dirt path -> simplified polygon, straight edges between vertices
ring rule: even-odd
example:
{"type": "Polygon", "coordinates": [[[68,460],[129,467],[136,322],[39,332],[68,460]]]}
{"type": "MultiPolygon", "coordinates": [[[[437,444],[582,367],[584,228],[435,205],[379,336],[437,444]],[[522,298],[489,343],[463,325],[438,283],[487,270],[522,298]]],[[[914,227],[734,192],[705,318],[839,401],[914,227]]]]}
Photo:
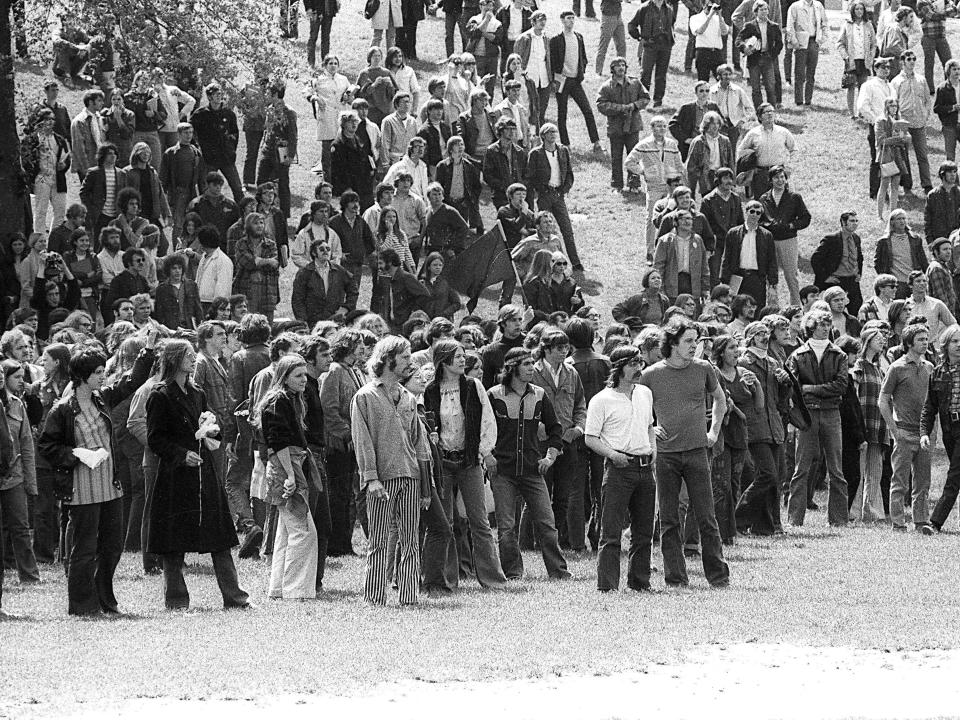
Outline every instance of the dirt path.
{"type": "Polygon", "coordinates": [[[650,664],[644,670],[604,677],[562,676],[532,680],[432,684],[408,681],[380,685],[364,696],[304,695],[260,698],[144,699],[106,703],[95,708],[90,706],[18,708],[10,717],[55,717],[91,720],[107,717],[158,720],[248,716],[265,712],[285,720],[314,720],[321,718],[387,718],[397,720],[452,717],[461,720],[499,718],[522,719],[579,720],[587,718],[797,718],[905,718],[960,717],[960,650],[891,651],[748,644],[729,646],[701,646],[682,665],[650,664]]]}

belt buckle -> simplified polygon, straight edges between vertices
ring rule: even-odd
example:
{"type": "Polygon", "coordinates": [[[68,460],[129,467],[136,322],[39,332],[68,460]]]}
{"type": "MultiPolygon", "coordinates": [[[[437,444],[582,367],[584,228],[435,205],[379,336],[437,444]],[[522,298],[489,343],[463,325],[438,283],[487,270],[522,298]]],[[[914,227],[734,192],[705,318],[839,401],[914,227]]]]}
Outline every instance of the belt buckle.
{"type": "Polygon", "coordinates": [[[960,412],[950,412],[950,418],[952,422],[960,422],[960,412]]]}

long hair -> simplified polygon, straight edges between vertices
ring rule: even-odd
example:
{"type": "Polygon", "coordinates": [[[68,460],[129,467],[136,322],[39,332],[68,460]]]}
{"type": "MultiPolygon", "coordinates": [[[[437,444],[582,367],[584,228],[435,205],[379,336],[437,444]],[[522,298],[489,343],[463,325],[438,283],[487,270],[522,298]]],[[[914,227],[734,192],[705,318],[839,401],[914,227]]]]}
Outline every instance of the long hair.
{"type": "Polygon", "coordinates": [[[436,260],[444,261],[443,255],[440,253],[435,251],[430,253],[426,258],[419,274],[419,278],[422,282],[426,283],[432,280],[430,268],[431,264],[436,260]]]}
{"type": "MultiPolygon", "coordinates": [[[[160,356],[159,365],[160,380],[163,382],[173,381],[179,371],[182,364],[183,360],[187,353],[193,351],[193,346],[189,341],[181,339],[171,339],[165,343],[160,356]]],[[[187,380],[187,384],[192,386],[192,380],[188,375],[187,380]]]]}
{"type": "Polygon", "coordinates": [[[405,338],[394,335],[388,335],[378,340],[367,363],[367,369],[370,374],[377,377],[381,377],[386,369],[394,369],[397,356],[410,349],[410,342],[405,338]]]}
{"type": "Polygon", "coordinates": [[[52,381],[61,388],[69,382],[69,372],[70,350],[67,345],[59,343],[52,343],[45,348],[44,352],[55,362],[56,368],[53,374],[47,377],[52,381]]]}
{"type": "Polygon", "coordinates": [[[433,360],[436,371],[436,378],[439,383],[445,378],[444,371],[445,366],[453,362],[458,349],[462,349],[460,343],[455,340],[449,339],[444,339],[436,342],[433,348],[433,360]]]}
{"type": "Polygon", "coordinates": [[[120,346],[123,341],[137,332],[137,327],[128,321],[118,320],[113,323],[107,336],[105,345],[108,352],[112,355],[120,346]]]}
{"type": "Polygon", "coordinates": [[[905,233],[910,234],[911,230],[906,212],[903,208],[896,208],[890,212],[886,226],[885,237],[890,238],[892,231],[892,220],[896,217],[902,217],[906,221],[905,228],[905,233]]]}
{"type": "Polygon", "coordinates": [[[538,250],[535,254],[524,282],[530,282],[531,280],[538,279],[546,283],[549,280],[552,270],[553,253],[548,250],[538,250]]]}
{"type": "Polygon", "coordinates": [[[724,334],[714,338],[711,354],[712,363],[719,369],[723,369],[723,357],[730,342],[736,340],[732,335],[724,334]]]}
{"type": "Polygon", "coordinates": [[[302,430],[305,426],[305,404],[301,393],[292,393],[286,388],[286,383],[293,371],[300,367],[306,367],[306,361],[302,356],[296,353],[292,353],[280,358],[275,367],[271,384],[256,409],[256,416],[261,418],[264,409],[275,404],[280,395],[286,395],[295,408],[295,414],[302,430]]]}
{"type": "Polygon", "coordinates": [[[634,346],[624,344],[613,349],[610,355],[611,369],[605,384],[609,388],[616,388],[620,383],[623,377],[625,368],[628,363],[640,356],[640,349],[634,346]]]}
{"type": "Polygon", "coordinates": [[[393,212],[395,219],[394,226],[392,232],[399,240],[406,241],[406,237],[400,226],[399,215],[398,211],[390,206],[388,206],[382,210],[378,221],[377,234],[378,239],[383,240],[387,235],[387,230],[385,220],[388,213],[393,212]]]}
{"type": "Polygon", "coordinates": [[[136,359],[144,345],[144,340],[140,337],[136,335],[132,335],[123,340],[115,352],[116,360],[110,380],[121,377],[123,373],[132,368],[136,359]]]}

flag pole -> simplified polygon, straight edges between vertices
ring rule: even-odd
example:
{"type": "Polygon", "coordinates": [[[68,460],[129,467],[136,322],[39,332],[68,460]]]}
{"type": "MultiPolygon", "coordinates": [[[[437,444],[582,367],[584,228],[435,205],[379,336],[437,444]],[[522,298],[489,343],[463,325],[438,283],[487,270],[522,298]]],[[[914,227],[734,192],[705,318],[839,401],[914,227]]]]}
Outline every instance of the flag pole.
{"type": "Polygon", "coordinates": [[[529,307],[530,305],[523,289],[523,285],[512,257],[512,253],[506,243],[505,234],[503,230],[501,221],[498,218],[496,225],[500,232],[501,239],[505,248],[510,255],[509,259],[516,283],[516,288],[520,289],[521,296],[523,299],[524,307],[529,307]]]}

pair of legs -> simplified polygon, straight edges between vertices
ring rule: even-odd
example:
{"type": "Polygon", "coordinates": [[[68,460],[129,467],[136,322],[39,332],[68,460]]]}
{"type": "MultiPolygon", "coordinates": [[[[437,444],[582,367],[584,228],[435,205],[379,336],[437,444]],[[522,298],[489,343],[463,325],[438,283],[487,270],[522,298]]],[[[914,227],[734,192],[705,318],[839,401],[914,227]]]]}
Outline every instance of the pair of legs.
{"type": "Polygon", "coordinates": [[[387,499],[367,497],[369,533],[364,589],[364,599],[373,604],[385,606],[389,558],[389,537],[391,523],[396,529],[400,553],[396,579],[399,591],[399,602],[404,605],[417,603],[420,575],[420,559],[417,539],[420,516],[420,498],[419,479],[405,477],[382,480],[387,493],[387,499]]]}
{"type": "Polygon", "coordinates": [[[519,579],[523,577],[523,562],[520,551],[517,530],[516,505],[518,497],[522,498],[529,508],[540,546],[545,566],[550,577],[558,579],[569,577],[565,561],[560,551],[554,515],[548,490],[544,479],[539,475],[514,477],[498,474],[491,481],[494,496],[499,539],[500,559],[503,572],[508,579],[519,579]]]}
{"type": "Polygon", "coordinates": [[[40,577],[32,541],[31,534],[27,494],[25,484],[21,483],[5,490],[0,490],[0,511],[2,511],[3,521],[10,537],[19,577],[21,583],[39,583],[40,577]]]}
{"type": "MultiPolygon", "coordinates": [[[[222,595],[224,609],[249,607],[249,595],[240,588],[235,564],[230,549],[210,553],[211,555],[216,579],[222,595]]],[[[184,553],[171,553],[161,555],[163,570],[163,580],[165,605],[167,609],[188,609],[190,602],[189,592],[183,575],[184,553]]]]}
{"type": "Polygon", "coordinates": [[[600,20],[600,37],[598,45],[595,70],[597,75],[603,75],[609,43],[613,40],[617,57],[626,57],[626,46],[624,25],[620,14],[602,14],[600,20]]]}
{"type": "Polygon", "coordinates": [[[649,45],[645,46],[641,41],[640,45],[641,57],[641,81],[645,88],[651,89],[651,77],[654,77],[653,95],[654,105],[661,103],[665,94],[665,90],[667,75],[672,48],[672,44],[668,45],[649,45]]]}
{"type": "Polygon", "coordinates": [[[268,597],[278,599],[312,599],[316,597],[317,585],[318,542],[317,531],[310,509],[308,492],[295,493],[279,506],[268,593],[268,597]]]}
{"type": "MultiPolygon", "coordinates": [[[[461,468],[458,463],[444,461],[444,479],[445,483],[444,506],[446,517],[453,528],[456,492],[460,492],[469,529],[472,567],[480,586],[489,589],[501,589],[506,582],[489,522],[485,504],[483,472],[479,466],[461,468]]],[[[448,542],[448,567],[458,568],[460,564],[460,553],[456,539],[452,534],[448,542]]],[[[459,580],[459,571],[446,577],[447,582],[456,588],[459,580]]]]}
{"type": "Polygon", "coordinates": [[[118,497],[108,502],[67,506],[66,544],[68,589],[68,612],[72,615],[95,615],[103,612],[118,613],[118,605],[113,588],[114,574],[122,553],[122,499],[118,497]]]}
{"type": "Polygon", "coordinates": [[[808,500],[808,490],[816,480],[815,472],[823,459],[829,483],[828,522],[834,526],[846,525],[848,518],[847,485],[841,469],[841,427],[839,410],[810,408],[811,424],[806,430],[798,430],[795,471],[791,481],[788,514],[790,523],[796,526],[803,526],[808,500]]]}
{"type": "Polygon", "coordinates": [[[243,183],[250,186],[256,182],[256,169],[259,156],[259,150],[265,129],[261,128],[244,128],[245,144],[246,146],[243,173],[243,183]]]}
{"type": "Polygon", "coordinates": [[[314,68],[316,61],[316,48],[319,35],[321,51],[320,55],[321,59],[330,53],[330,36],[333,19],[333,17],[314,13],[310,21],[310,25],[309,36],[307,44],[307,61],[310,66],[314,68]]]}
{"type": "Polygon", "coordinates": [[[798,268],[799,256],[798,241],[797,237],[774,241],[778,265],[788,288],[791,305],[800,305],[798,268]]]}
{"type": "Polygon", "coordinates": [[[918,528],[931,522],[928,503],[931,472],[930,450],[921,448],[919,442],[919,431],[899,429],[900,436],[895,437],[891,461],[893,473],[891,480],[889,505],[891,521],[895,529],[906,529],[905,497],[912,479],[912,497],[911,508],[913,524],[918,528]]]}
{"type": "Polygon", "coordinates": [[[34,205],[34,230],[38,232],[47,233],[51,227],[55,228],[61,224],[65,215],[67,194],[57,190],[56,177],[50,176],[38,175],[33,187],[34,205]],[[47,220],[48,210],[52,207],[53,211],[53,225],[48,227],[47,220]]]}
{"type": "Polygon", "coordinates": [[[630,547],[628,553],[627,586],[634,590],[649,590],[653,526],[656,503],[656,486],[650,466],[641,466],[637,460],[631,459],[626,467],[620,468],[608,460],[604,462],[604,476],[602,486],[603,508],[601,518],[601,534],[597,565],[597,586],[600,591],[616,590],[619,586],[620,572],[621,538],[624,524],[628,519],[631,530],[630,547]]]}
{"type": "Polygon", "coordinates": [[[656,475],[661,533],[661,545],[664,561],[664,575],[666,583],[673,586],[686,585],[688,581],[681,537],[680,502],[681,487],[685,485],[698,525],[702,548],[702,563],[707,580],[712,585],[723,585],[729,582],[729,569],[723,558],[721,540],[715,515],[707,449],[699,448],[684,452],[659,452],[656,461],[656,475]]]}
{"type": "Polygon", "coordinates": [[[756,108],[762,101],[762,95],[761,90],[765,91],[767,102],[776,106],[781,100],[777,89],[776,58],[762,53],[754,65],[749,68],[749,74],[753,103],[756,108]]]}
{"type": "Polygon", "coordinates": [[[639,133],[628,133],[624,134],[609,135],[612,165],[611,170],[611,187],[618,190],[623,189],[624,185],[623,168],[623,159],[625,154],[628,154],[639,141],[639,133]]]}
{"type": "Polygon", "coordinates": [[[795,69],[794,84],[794,96],[796,105],[810,105],[814,88],[816,71],[819,58],[819,44],[811,37],[806,48],[799,48],[794,50],[795,69]]]}
{"type": "Polygon", "coordinates": [[[573,100],[583,115],[586,125],[590,142],[594,143],[598,142],[599,138],[595,117],[589,100],[583,88],[582,82],[572,78],[565,78],[561,89],[556,92],[557,112],[557,123],[559,128],[561,143],[569,147],[570,143],[567,127],[567,118],[568,100],[573,100]]]}

